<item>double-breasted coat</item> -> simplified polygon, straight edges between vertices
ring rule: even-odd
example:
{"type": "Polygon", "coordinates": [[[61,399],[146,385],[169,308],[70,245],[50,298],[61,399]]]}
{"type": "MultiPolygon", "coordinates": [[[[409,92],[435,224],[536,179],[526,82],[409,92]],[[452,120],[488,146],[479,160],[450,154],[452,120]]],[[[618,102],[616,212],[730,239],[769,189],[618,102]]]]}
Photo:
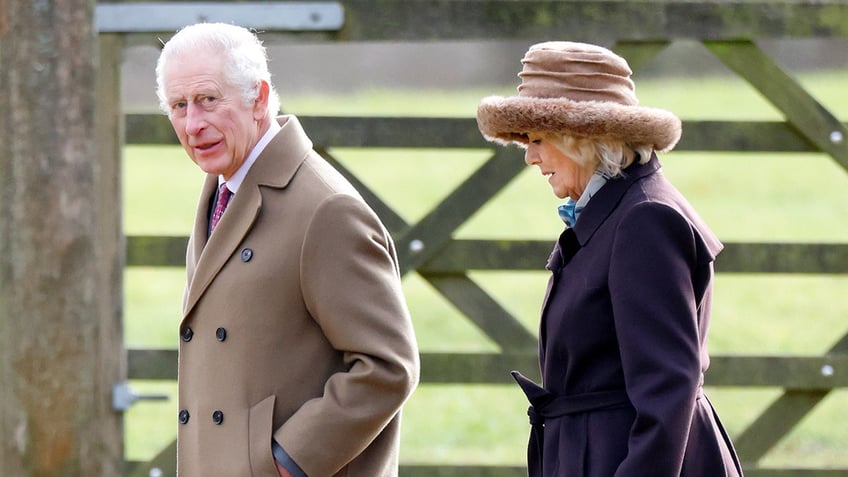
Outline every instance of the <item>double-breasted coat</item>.
{"type": "Polygon", "coordinates": [[[732,444],[702,390],[703,376],[709,364],[706,342],[712,295],[713,261],[723,246],[684,198],[662,175],[655,155],[648,163],[631,165],[624,172],[624,177],[608,181],[591,199],[573,228],[564,229],[546,266],[551,272],[540,323],[540,363],[544,390],[536,390],[548,396],[588,397],[589,409],[546,418],[543,428],[537,424],[540,439],[532,438],[528,459],[532,475],[548,477],[645,477],[717,477],[742,475],[732,444]],[[618,396],[623,399],[602,401],[595,396],[618,396]]]}
{"type": "Polygon", "coordinates": [[[308,476],[376,477],[397,475],[401,406],[417,384],[419,365],[416,341],[403,295],[394,246],[386,229],[346,179],[318,155],[294,115],[279,118],[282,128],[254,162],[213,234],[207,239],[209,208],[218,181],[214,175],[205,178],[187,251],[187,285],[180,328],[179,371],[178,473],[180,477],[278,477],[272,454],[272,436],[308,476]]]}

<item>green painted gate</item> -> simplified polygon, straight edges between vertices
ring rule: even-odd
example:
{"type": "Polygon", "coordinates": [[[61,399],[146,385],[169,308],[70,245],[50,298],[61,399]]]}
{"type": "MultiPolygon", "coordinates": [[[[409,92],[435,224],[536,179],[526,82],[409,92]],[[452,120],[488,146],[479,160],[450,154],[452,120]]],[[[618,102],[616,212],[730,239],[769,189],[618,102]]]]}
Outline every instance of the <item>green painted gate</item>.
{"type": "MultiPolygon", "coordinates": [[[[848,129],[756,44],[758,37],[848,37],[848,3],[840,1],[741,1],[737,2],[637,1],[426,1],[402,2],[360,0],[342,2],[345,23],[334,31],[297,33],[328,41],[345,41],[507,38],[528,39],[527,43],[549,38],[578,39],[610,44],[638,71],[674,41],[695,39],[783,114],[784,121],[685,121],[679,151],[822,152],[848,171],[848,129]]],[[[520,149],[494,147],[482,139],[472,118],[354,117],[300,117],[322,155],[341,169],[366,197],[394,235],[403,273],[417,273],[497,345],[496,353],[423,353],[422,358],[422,386],[437,383],[508,383],[510,369],[536,370],[536,336],[471,277],[471,271],[536,270],[550,251],[553,241],[527,240],[473,240],[456,238],[456,231],[514,179],[524,167],[520,149]],[[490,149],[490,156],[478,169],[417,222],[409,223],[334,157],[336,148],[427,148],[490,149]]],[[[831,477],[848,475],[848,469],[762,469],[758,462],[833,390],[848,387],[848,328],[828,352],[820,356],[714,356],[706,385],[725,387],[782,387],[782,393],[734,439],[749,476],[831,477]]],[[[848,243],[747,243],[729,242],[716,263],[719,274],[848,274],[848,243]]],[[[128,236],[126,266],[182,267],[187,237],[128,236]]],[[[176,349],[128,349],[127,354],[128,379],[169,380],[176,379],[176,349]]],[[[176,144],[173,132],[164,116],[125,115],[125,144],[176,144]]],[[[521,476],[526,472],[522,467],[402,465],[401,476],[521,476]]],[[[150,469],[163,469],[166,477],[175,464],[173,443],[149,463],[128,463],[128,476],[157,475],[150,469]]],[[[126,29],[100,34],[106,58],[119,59],[123,41],[147,33],[126,29]]],[[[230,2],[231,9],[250,9],[250,2],[230,2]]]]}

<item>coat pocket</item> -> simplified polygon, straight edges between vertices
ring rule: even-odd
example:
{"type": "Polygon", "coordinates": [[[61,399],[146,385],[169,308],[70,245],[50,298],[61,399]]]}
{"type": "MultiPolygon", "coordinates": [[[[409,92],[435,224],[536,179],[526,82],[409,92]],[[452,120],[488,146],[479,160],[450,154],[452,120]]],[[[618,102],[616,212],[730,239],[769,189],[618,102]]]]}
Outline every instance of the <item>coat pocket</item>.
{"type": "Polygon", "coordinates": [[[274,460],[271,447],[273,428],[273,417],[275,402],[275,396],[271,395],[249,409],[248,433],[249,443],[249,453],[251,472],[252,477],[279,477],[274,460]]]}

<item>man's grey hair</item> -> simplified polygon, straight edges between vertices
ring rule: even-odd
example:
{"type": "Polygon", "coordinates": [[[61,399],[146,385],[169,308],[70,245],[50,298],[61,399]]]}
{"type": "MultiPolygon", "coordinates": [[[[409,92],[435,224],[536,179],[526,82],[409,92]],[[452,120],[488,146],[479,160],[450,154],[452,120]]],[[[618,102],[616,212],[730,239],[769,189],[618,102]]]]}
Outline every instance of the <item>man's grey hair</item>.
{"type": "Polygon", "coordinates": [[[157,94],[161,108],[166,114],[170,114],[171,110],[165,89],[164,76],[167,65],[171,59],[193,54],[198,51],[211,50],[225,55],[225,81],[241,90],[242,99],[245,105],[250,105],[258,97],[260,81],[266,81],[269,86],[268,114],[272,119],[278,114],[280,107],[279,98],[271,80],[266,49],[254,33],[242,27],[223,23],[200,23],[184,27],[165,44],[158,59],[156,67],[157,94]]]}

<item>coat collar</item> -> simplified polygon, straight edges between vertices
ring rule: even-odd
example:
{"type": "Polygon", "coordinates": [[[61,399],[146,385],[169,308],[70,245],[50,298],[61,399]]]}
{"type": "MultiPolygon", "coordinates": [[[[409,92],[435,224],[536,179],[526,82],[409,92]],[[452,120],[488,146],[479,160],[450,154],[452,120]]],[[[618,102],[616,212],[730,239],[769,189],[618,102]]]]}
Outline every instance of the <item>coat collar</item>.
{"type": "Polygon", "coordinates": [[[591,238],[600,226],[618,205],[624,195],[631,186],[646,176],[656,173],[662,167],[655,153],[645,165],[635,162],[623,171],[624,177],[617,179],[610,180],[602,187],[598,191],[581,214],[580,219],[575,225],[574,230],[580,246],[584,246],[591,238]]]}
{"type": "Polygon", "coordinates": [[[233,198],[213,235],[207,239],[209,205],[217,186],[217,175],[209,175],[205,178],[196,212],[193,232],[188,253],[188,285],[184,309],[184,317],[188,315],[199,299],[253,226],[260,212],[262,205],[261,187],[285,188],[312,149],[312,144],[296,117],[291,114],[277,118],[282,128],[262,152],[248,172],[238,192],[233,198]]]}
{"type": "MultiPolygon", "coordinates": [[[[604,222],[619,204],[626,193],[632,186],[644,178],[656,173],[660,170],[661,166],[656,154],[652,154],[650,161],[644,164],[635,163],[624,170],[624,178],[609,180],[597,193],[582,212],[580,218],[573,228],[566,229],[558,241],[554,251],[548,261],[547,268],[551,270],[561,268],[579,248],[585,246],[604,222]]],[[[722,244],[693,209],[688,209],[687,216],[698,231],[703,243],[705,257],[713,260],[723,248],[722,244]]]]}
{"type": "Polygon", "coordinates": [[[651,160],[643,165],[636,162],[623,171],[625,177],[609,180],[596,193],[581,214],[574,227],[566,228],[559,238],[546,264],[546,270],[558,271],[569,262],[575,253],[588,242],[602,224],[618,205],[628,189],[639,180],[659,170],[661,166],[656,155],[652,154],[651,160]]]}

